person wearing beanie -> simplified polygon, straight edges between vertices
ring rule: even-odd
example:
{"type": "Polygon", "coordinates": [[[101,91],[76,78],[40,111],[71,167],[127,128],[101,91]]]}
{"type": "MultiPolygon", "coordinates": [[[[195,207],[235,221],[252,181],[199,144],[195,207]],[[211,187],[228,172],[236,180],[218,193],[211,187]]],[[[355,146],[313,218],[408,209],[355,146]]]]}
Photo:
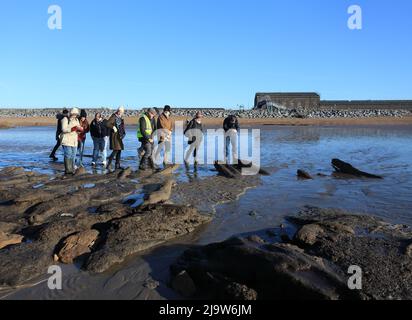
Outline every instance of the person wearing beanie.
{"type": "Polygon", "coordinates": [[[139,169],[143,171],[147,170],[148,164],[153,169],[155,169],[154,162],[152,156],[154,145],[153,135],[156,130],[156,122],[155,117],[157,114],[156,110],[150,109],[140,117],[138,125],[137,134],[138,139],[141,143],[141,147],[138,150],[140,161],[139,169]]]}
{"type": "Polygon", "coordinates": [[[238,136],[240,128],[239,123],[237,117],[233,115],[229,115],[224,121],[223,126],[225,133],[225,155],[226,163],[229,164],[230,162],[230,155],[229,150],[231,145],[232,151],[232,158],[233,164],[238,164],[238,136]]]}
{"type": "Polygon", "coordinates": [[[163,159],[164,166],[167,166],[168,164],[171,148],[171,143],[173,128],[173,121],[171,117],[171,107],[167,105],[164,108],[163,113],[159,117],[157,121],[157,130],[159,142],[159,146],[155,154],[155,159],[158,159],[162,150],[164,149],[164,161],[163,159]]]}
{"type": "Polygon", "coordinates": [[[109,139],[109,131],[106,125],[106,121],[100,112],[95,114],[95,119],[91,122],[90,127],[90,131],[93,142],[94,150],[93,148],[93,153],[92,166],[95,167],[100,153],[102,154],[102,164],[105,168],[107,164],[107,147],[109,139]]]}
{"type": "Polygon", "coordinates": [[[121,153],[124,149],[124,145],[123,141],[126,135],[124,120],[125,109],[121,105],[117,110],[109,119],[106,123],[106,127],[110,130],[110,148],[112,151],[107,164],[107,170],[110,170],[113,160],[116,159],[115,168],[116,170],[121,168],[120,164],[121,160],[121,153]]]}
{"type": "Polygon", "coordinates": [[[54,161],[57,161],[58,159],[55,155],[57,151],[61,145],[62,124],[62,120],[67,117],[69,116],[69,111],[66,109],[65,109],[61,112],[63,113],[58,113],[56,116],[57,121],[56,136],[56,143],[49,157],[50,158],[54,161]]]}
{"type": "Polygon", "coordinates": [[[67,175],[71,174],[75,174],[75,161],[77,152],[78,142],[78,134],[84,130],[80,125],[78,118],[79,114],[79,110],[77,108],[73,108],[70,113],[70,116],[62,119],[62,124],[61,143],[63,147],[64,152],[64,156],[65,174],[67,175]]]}
{"type": "Polygon", "coordinates": [[[82,109],[80,112],[79,122],[81,127],[83,128],[83,131],[79,133],[78,138],[78,147],[77,154],[78,152],[77,164],[78,168],[83,166],[83,157],[85,144],[86,140],[86,136],[90,129],[89,123],[87,119],[87,115],[86,110],[82,109]]]}
{"type": "Polygon", "coordinates": [[[185,163],[188,167],[190,156],[193,154],[195,166],[197,165],[197,152],[199,147],[202,142],[204,129],[202,122],[203,115],[199,110],[196,115],[188,124],[183,134],[188,137],[188,144],[191,146],[185,156],[185,163]]]}

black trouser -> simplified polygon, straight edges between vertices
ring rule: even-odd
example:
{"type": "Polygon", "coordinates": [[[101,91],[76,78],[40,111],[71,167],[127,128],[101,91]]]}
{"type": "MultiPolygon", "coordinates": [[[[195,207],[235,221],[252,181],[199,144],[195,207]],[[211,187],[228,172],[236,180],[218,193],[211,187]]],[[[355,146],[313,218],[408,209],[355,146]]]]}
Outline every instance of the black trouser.
{"type": "Polygon", "coordinates": [[[52,151],[50,155],[50,157],[54,157],[57,151],[61,145],[61,141],[58,137],[56,140],[57,141],[55,146],[52,151]]]}
{"type": "Polygon", "coordinates": [[[116,158],[116,168],[120,167],[121,155],[122,150],[113,150],[109,158],[108,166],[110,166],[114,158],[116,158]]]}

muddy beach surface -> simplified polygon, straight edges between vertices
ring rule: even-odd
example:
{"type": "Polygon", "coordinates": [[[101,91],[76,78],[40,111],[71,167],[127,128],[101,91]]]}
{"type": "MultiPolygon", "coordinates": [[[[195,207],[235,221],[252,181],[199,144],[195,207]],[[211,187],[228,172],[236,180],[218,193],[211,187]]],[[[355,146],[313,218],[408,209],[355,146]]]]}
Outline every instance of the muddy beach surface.
{"type": "MultiPolygon", "coordinates": [[[[58,181],[62,168],[61,162],[51,163],[47,160],[49,148],[53,145],[53,127],[18,128],[1,131],[0,146],[3,156],[0,162],[0,167],[22,166],[24,171],[18,171],[14,179],[2,179],[2,196],[9,207],[2,210],[2,231],[8,235],[23,236],[23,245],[32,246],[32,261],[38,261],[37,257],[48,257],[37,266],[43,274],[16,288],[3,286],[1,296],[6,299],[100,299],[182,299],[187,293],[170,284],[183,265],[188,270],[193,266],[193,256],[185,254],[191,247],[201,255],[206,254],[203,247],[215,243],[221,243],[222,252],[227,255],[236,245],[250,253],[250,246],[259,249],[247,259],[258,261],[268,246],[278,243],[280,247],[270,248],[277,257],[293,257],[293,261],[304,261],[312,266],[307,274],[320,282],[319,274],[324,274],[325,270],[315,263],[318,257],[335,264],[341,270],[333,273],[328,268],[328,288],[340,288],[347,261],[341,258],[341,253],[349,250],[355,263],[365,267],[355,254],[360,230],[347,231],[362,223],[354,218],[346,219],[336,215],[338,211],[326,212],[337,224],[347,225],[347,228],[331,229],[330,224],[312,220],[294,221],[287,219],[305,211],[306,206],[344,209],[346,215],[373,217],[386,221],[362,219],[365,227],[372,227],[367,242],[359,244],[360,252],[378,252],[384,246],[389,249],[390,263],[386,267],[402,271],[397,279],[405,283],[402,294],[393,287],[387,292],[372,281],[367,285],[380,294],[374,296],[367,292],[360,298],[407,298],[409,291],[407,274],[409,234],[407,227],[412,225],[410,196],[412,189],[412,168],[410,163],[412,130],[409,126],[291,127],[262,126],[262,164],[271,174],[240,181],[218,176],[213,165],[186,168],[182,165],[170,175],[157,174],[145,177],[136,172],[134,128],[128,128],[124,166],[132,168],[125,178],[119,177],[120,172],[103,176],[100,168],[94,172],[86,166],[89,175],[73,178],[68,189],[66,181],[58,181]],[[46,280],[48,275],[44,267],[52,264],[57,242],[58,249],[75,247],[82,254],[73,264],[63,264],[63,291],[48,291],[46,280]],[[383,176],[380,180],[336,174],[330,162],[336,158],[345,160],[363,171],[383,176]],[[144,210],[139,207],[144,197],[158,191],[171,179],[175,181],[169,201],[144,210]],[[50,187],[63,198],[69,191],[75,199],[89,199],[90,203],[72,206],[70,210],[56,210],[61,202],[52,199],[46,189],[50,187]],[[306,224],[317,224],[314,233],[299,240],[297,233],[306,224]],[[43,204],[27,207],[32,200],[34,189],[42,198],[43,204]],[[111,250],[119,240],[119,235],[128,242],[127,249],[118,246],[116,255],[111,250]],[[163,230],[162,240],[152,236],[152,222],[163,230]],[[299,169],[309,173],[313,179],[299,179],[296,174],[299,169]],[[103,236],[103,243],[94,238],[95,234],[81,233],[91,229],[98,231],[98,238],[103,236]],[[146,214],[160,219],[151,221],[141,221],[146,214]],[[233,236],[243,244],[224,243],[233,236]],[[376,245],[375,238],[380,238],[384,234],[388,239],[376,245]],[[160,224],[170,215],[175,217],[168,224],[160,224]],[[349,238],[354,247],[343,247],[349,238]],[[61,219],[65,220],[66,231],[61,229],[61,219]],[[178,237],[169,235],[178,230],[178,237]],[[51,254],[43,255],[44,250],[50,250],[51,254]],[[98,189],[106,183],[112,186],[98,189]],[[171,265],[179,266],[170,272],[171,265]],[[7,203],[7,197],[16,204],[7,203]],[[327,242],[334,237],[337,242],[327,242]],[[74,235],[68,243],[63,242],[74,235]]],[[[211,264],[220,253],[211,248],[204,270],[215,272],[215,278],[227,277],[227,281],[217,281],[215,292],[205,292],[198,278],[191,276],[199,295],[239,295],[242,291],[245,297],[264,296],[268,291],[238,274],[230,274],[210,269],[211,264]]],[[[4,278],[9,281],[22,271],[29,258],[18,243],[0,250],[0,254],[7,256],[3,251],[20,252],[25,261],[16,262],[4,278]]],[[[345,298],[345,291],[318,289],[328,298],[345,298]]],[[[60,258],[71,260],[70,250],[65,250],[60,258]]],[[[90,155],[91,145],[88,140],[85,153],[90,155]]],[[[296,270],[301,270],[301,264],[296,263],[296,270]]]]}

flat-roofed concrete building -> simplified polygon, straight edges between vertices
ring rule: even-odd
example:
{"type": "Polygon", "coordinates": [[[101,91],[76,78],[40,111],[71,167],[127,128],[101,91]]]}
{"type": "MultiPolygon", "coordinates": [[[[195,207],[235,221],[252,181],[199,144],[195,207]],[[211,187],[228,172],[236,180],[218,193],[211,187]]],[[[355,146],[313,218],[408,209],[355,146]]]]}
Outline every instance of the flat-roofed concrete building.
{"type": "Polygon", "coordinates": [[[289,109],[298,108],[319,108],[320,104],[320,96],[318,93],[310,92],[295,93],[289,92],[291,93],[256,93],[255,100],[254,109],[268,109],[272,107],[285,108],[289,109]]]}

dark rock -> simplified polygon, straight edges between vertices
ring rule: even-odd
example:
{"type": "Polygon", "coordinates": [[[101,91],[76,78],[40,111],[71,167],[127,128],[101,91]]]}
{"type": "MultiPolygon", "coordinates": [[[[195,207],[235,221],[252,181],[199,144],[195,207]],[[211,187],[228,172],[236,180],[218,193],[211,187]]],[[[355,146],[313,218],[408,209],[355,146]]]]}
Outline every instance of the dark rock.
{"type": "Polygon", "coordinates": [[[224,299],[242,301],[252,301],[257,300],[257,292],[254,290],[244,285],[236,283],[230,283],[225,289],[225,293],[224,291],[225,296],[224,299]]]}
{"type": "Polygon", "coordinates": [[[241,175],[240,171],[239,171],[232,166],[230,165],[224,164],[220,164],[217,160],[214,165],[219,174],[228,178],[239,178],[241,175]]]}
{"type": "Polygon", "coordinates": [[[275,230],[267,230],[266,233],[268,235],[271,237],[277,237],[278,234],[277,233],[275,230]]]}
{"type": "Polygon", "coordinates": [[[175,205],[156,205],[141,209],[136,209],[133,214],[120,219],[114,220],[105,225],[106,233],[104,237],[102,245],[94,252],[90,256],[85,265],[86,270],[97,273],[104,272],[114,265],[122,262],[129,256],[148,249],[180,236],[185,235],[193,231],[198,227],[212,220],[210,216],[199,214],[197,210],[192,207],[179,206],[175,205]]]}
{"type": "Polygon", "coordinates": [[[310,174],[303,170],[298,170],[297,173],[298,178],[302,179],[306,179],[309,180],[314,178],[310,175],[310,174]]]}
{"type": "Polygon", "coordinates": [[[91,249],[97,238],[100,233],[96,230],[86,230],[86,231],[78,233],[74,235],[70,236],[63,242],[63,246],[57,254],[58,257],[61,262],[67,264],[72,264],[75,259],[87,253],[90,253],[91,249]]]}
{"type": "Polygon", "coordinates": [[[12,234],[7,234],[0,231],[0,250],[10,245],[13,245],[21,243],[24,237],[20,235],[12,234]]]}
{"type": "Polygon", "coordinates": [[[154,290],[158,288],[160,284],[159,282],[154,280],[150,278],[145,281],[144,286],[145,287],[150,290],[154,290]]]}
{"type": "Polygon", "coordinates": [[[333,159],[332,161],[332,165],[336,172],[346,174],[353,175],[353,176],[370,178],[379,179],[384,179],[380,176],[364,172],[359,170],[355,168],[350,164],[342,161],[338,159],[333,159]]]}
{"type": "Polygon", "coordinates": [[[216,161],[214,165],[219,174],[228,178],[239,178],[242,176],[258,175],[258,174],[267,176],[271,174],[266,170],[262,168],[256,166],[251,163],[247,163],[244,161],[239,160],[237,164],[229,165],[231,164],[223,164],[216,161]]]}
{"type": "Polygon", "coordinates": [[[259,299],[367,299],[400,299],[412,299],[412,256],[411,231],[399,228],[374,217],[350,214],[341,210],[307,207],[298,215],[287,219],[298,227],[293,244],[267,244],[243,238],[233,238],[224,242],[191,249],[185,252],[171,269],[173,273],[185,269],[196,285],[198,298],[221,299],[228,286],[233,283],[241,284],[255,291],[259,299]],[[348,285],[350,265],[362,268],[362,290],[349,290],[348,285]]]}
{"type": "Polygon", "coordinates": [[[409,256],[410,257],[412,257],[412,244],[410,244],[406,247],[405,252],[405,254],[409,256]]]}
{"type": "Polygon", "coordinates": [[[184,297],[189,298],[193,296],[196,292],[196,288],[195,284],[190,276],[186,271],[182,271],[172,279],[171,283],[171,287],[177,292],[184,297]]]}
{"type": "Polygon", "coordinates": [[[42,275],[47,275],[48,267],[53,264],[53,258],[52,260],[54,245],[42,242],[35,242],[33,243],[22,243],[0,250],[0,286],[15,286],[23,284],[42,275]]]}
{"type": "Polygon", "coordinates": [[[249,212],[249,216],[255,217],[256,215],[257,217],[257,211],[253,210],[254,211],[249,212]]]}
{"type": "Polygon", "coordinates": [[[302,227],[296,234],[294,238],[294,241],[298,243],[311,246],[311,245],[315,244],[317,240],[319,235],[323,235],[324,231],[319,225],[315,224],[310,224],[302,227]]]}
{"type": "MultiPolygon", "coordinates": [[[[265,245],[257,247],[256,244],[242,238],[233,238],[224,242],[192,249],[184,254],[173,268],[174,270],[185,269],[194,282],[200,296],[212,299],[217,299],[222,297],[221,293],[227,290],[228,284],[235,283],[240,283],[253,290],[258,298],[265,300],[288,299],[336,299],[357,296],[347,288],[345,279],[336,273],[328,266],[307,254],[295,246],[282,244],[265,245]]],[[[254,297],[250,290],[248,297],[254,297]]]]}
{"type": "Polygon", "coordinates": [[[143,203],[143,206],[151,205],[159,203],[163,203],[169,200],[171,196],[172,192],[173,185],[175,184],[175,180],[169,179],[163,185],[160,189],[156,191],[151,193],[147,200],[143,203]]]}
{"type": "Polygon", "coordinates": [[[287,243],[291,241],[291,240],[288,234],[281,234],[281,237],[280,237],[283,242],[287,243]]]}
{"type": "Polygon", "coordinates": [[[247,238],[247,239],[252,242],[259,243],[257,244],[262,244],[266,243],[265,240],[264,240],[260,237],[256,235],[252,235],[247,238]]]}
{"type": "Polygon", "coordinates": [[[405,267],[412,264],[412,257],[405,255],[405,243],[410,243],[412,234],[404,230],[397,230],[394,226],[372,216],[356,215],[340,210],[332,209],[323,209],[308,207],[295,217],[290,217],[291,221],[302,227],[315,224],[321,227],[324,232],[318,234],[316,244],[310,247],[311,254],[325,259],[335,264],[336,268],[340,269],[343,273],[347,273],[348,267],[354,265],[361,267],[363,271],[363,288],[361,292],[364,299],[387,299],[391,297],[395,299],[412,299],[412,268],[405,267]]]}

